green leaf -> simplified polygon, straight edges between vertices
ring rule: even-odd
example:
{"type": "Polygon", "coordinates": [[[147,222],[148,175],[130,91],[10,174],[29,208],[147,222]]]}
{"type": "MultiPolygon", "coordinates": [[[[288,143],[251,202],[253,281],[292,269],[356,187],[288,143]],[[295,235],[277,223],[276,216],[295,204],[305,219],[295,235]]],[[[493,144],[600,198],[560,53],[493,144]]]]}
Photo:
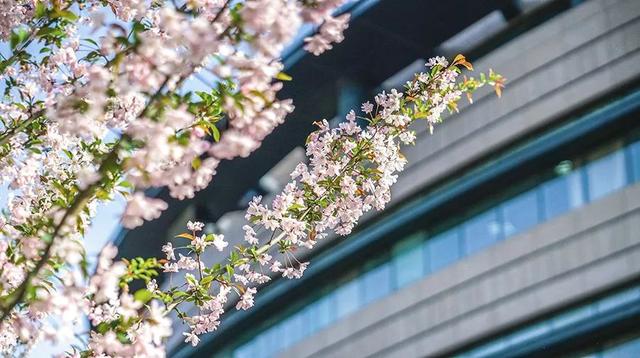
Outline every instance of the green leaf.
{"type": "Polygon", "coordinates": [[[38,30],[36,34],[37,36],[44,37],[51,34],[59,34],[60,32],[58,28],[44,27],[38,30]]]}
{"type": "Polygon", "coordinates": [[[83,39],[83,40],[90,43],[94,45],[98,48],[100,48],[100,45],[94,40],[90,38],[87,38],[83,39]]]}
{"type": "Polygon", "coordinates": [[[146,289],[140,289],[134,293],[134,299],[144,304],[151,300],[153,297],[153,293],[146,289]]]}
{"type": "Polygon", "coordinates": [[[133,189],[133,185],[129,182],[125,180],[122,181],[117,185],[121,187],[133,189]]]}
{"type": "Polygon", "coordinates": [[[176,299],[187,295],[187,293],[183,291],[178,291],[173,294],[173,298],[176,299]]]}
{"type": "Polygon", "coordinates": [[[210,125],[209,127],[211,130],[212,135],[215,141],[218,142],[220,139],[220,132],[218,128],[214,125],[210,125]]]}
{"type": "Polygon", "coordinates": [[[70,11],[66,10],[58,10],[53,13],[51,17],[54,19],[58,18],[62,18],[70,21],[74,21],[78,19],[78,16],[74,13],[70,11]]]}
{"type": "Polygon", "coordinates": [[[36,3],[35,14],[34,12],[35,18],[39,18],[43,17],[46,13],[47,9],[44,3],[45,2],[39,1],[36,3]]]}
{"type": "Polygon", "coordinates": [[[11,49],[15,49],[16,47],[27,39],[29,35],[29,32],[24,28],[19,28],[13,32],[12,33],[10,39],[10,45],[11,49]]]}
{"type": "Polygon", "coordinates": [[[213,281],[214,280],[214,276],[212,275],[208,275],[210,276],[206,276],[201,280],[201,284],[203,285],[207,285],[213,281]]]}

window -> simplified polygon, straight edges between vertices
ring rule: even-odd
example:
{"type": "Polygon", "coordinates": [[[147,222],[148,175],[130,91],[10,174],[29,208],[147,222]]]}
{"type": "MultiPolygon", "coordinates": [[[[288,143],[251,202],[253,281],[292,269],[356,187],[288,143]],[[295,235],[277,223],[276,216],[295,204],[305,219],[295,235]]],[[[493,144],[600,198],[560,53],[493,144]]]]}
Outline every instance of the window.
{"type": "Polygon", "coordinates": [[[544,207],[544,218],[549,219],[560,215],[572,209],[580,206],[584,203],[583,190],[580,171],[573,171],[573,172],[561,175],[543,184],[542,185],[542,192],[544,207]]]}
{"type": "Polygon", "coordinates": [[[302,326],[301,339],[306,337],[315,332],[314,322],[316,321],[315,317],[315,313],[311,306],[307,306],[301,313],[302,326]]]}
{"type": "Polygon", "coordinates": [[[426,261],[428,264],[428,272],[434,272],[452,263],[461,257],[460,232],[459,228],[456,227],[441,233],[426,241],[425,248],[426,261]]]}
{"type": "Polygon", "coordinates": [[[274,326],[267,330],[265,334],[266,340],[268,342],[267,349],[267,354],[269,354],[280,351],[285,347],[284,344],[283,330],[282,323],[278,325],[274,326]]]}
{"type": "Polygon", "coordinates": [[[640,140],[633,143],[629,146],[629,150],[632,168],[633,179],[636,183],[640,181],[640,140]]]}
{"type": "Polygon", "coordinates": [[[613,295],[602,300],[598,304],[598,311],[601,312],[607,311],[613,309],[619,308],[629,303],[638,301],[640,298],[640,290],[633,288],[635,289],[626,290],[619,293],[613,295]]]}
{"type": "Polygon", "coordinates": [[[233,357],[236,358],[250,358],[255,356],[254,351],[255,340],[252,340],[234,350],[233,357]]]}
{"type": "Polygon", "coordinates": [[[389,263],[385,263],[367,272],[362,278],[363,300],[363,304],[366,304],[378,299],[387,295],[392,291],[391,270],[391,266],[389,263]]]}
{"type": "Polygon", "coordinates": [[[497,212],[494,208],[471,219],[464,224],[464,248],[467,255],[478,251],[498,241],[500,236],[500,226],[498,220],[497,212]]]}
{"type": "Polygon", "coordinates": [[[533,325],[524,329],[520,330],[511,336],[507,337],[510,345],[515,345],[527,341],[531,341],[542,335],[549,333],[550,329],[548,322],[541,322],[543,323],[533,325]]]}
{"type": "Polygon", "coordinates": [[[621,149],[599,159],[587,165],[586,170],[588,180],[589,196],[589,200],[595,200],[623,187],[626,183],[626,174],[624,157],[624,153],[621,149]]]}
{"type": "Polygon", "coordinates": [[[392,260],[394,272],[394,276],[396,287],[401,287],[424,276],[424,264],[423,260],[424,256],[422,251],[423,233],[417,233],[397,244],[393,249],[393,258],[392,260]]]}
{"type": "Polygon", "coordinates": [[[553,328],[557,329],[569,326],[579,322],[584,321],[594,314],[594,306],[590,305],[585,305],[587,306],[580,307],[561,314],[554,318],[551,323],[553,328]]]}
{"type": "MultiPolygon", "coordinates": [[[[425,241],[426,234],[420,231],[402,239],[389,250],[384,250],[350,270],[340,274],[331,281],[340,280],[345,283],[336,288],[332,283],[328,283],[323,292],[315,291],[310,295],[321,295],[318,300],[298,310],[295,315],[287,317],[284,311],[280,316],[280,323],[256,334],[252,340],[234,350],[234,357],[271,356],[368,304],[387,296],[395,290],[450,265],[468,254],[472,254],[490,246],[503,238],[512,236],[530,229],[538,224],[579,207],[592,200],[600,198],[633,182],[640,182],[640,141],[635,141],[623,148],[608,146],[595,153],[588,151],[574,160],[564,160],[548,170],[553,171],[553,175],[535,175],[514,183],[514,187],[530,184],[536,184],[531,189],[514,196],[503,196],[509,194],[509,188],[495,194],[506,199],[496,203],[495,196],[473,204],[470,208],[472,216],[466,215],[467,208],[454,213],[445,223],[426,227],[431,237],[425,241]]],[[[537,339],[554,331],[581,324],[598,315],[610,313],[640,299],[640,289],[634,291],[622,292],[593,303],[564,312],[541,323],[519,330],[473,350],[471,356],[483,356],[510,349],[514,345],[537,339]]]]}
{"type": "MultiPolygon", "coordinates": [[[[497,357],[509,355],[510,350],[526,347],[545,336],[551,338],[557,333],[571,331],[568,327],[578,328],[573,334],[581,334],[579,329],[603,317],[609,317],[611,312],[606,311],[615,308],[623,308],[630,304],[638,305],[640,301],[640,286],[636,286],[630,289],[625,289],[611,295],[603,297],[577,307],[542,320],[503,336],[498,337],[488,342],[472,348],[468,351],[458,356],[467,358],[472,357],[497,357]],[[606,305],[607,310],[603,309],[606,305]]],[[[596,349],[604,353],[611,352],[611,355],[604,354],[603,356],[615,358],[640,357],[637,350],[640,349],[640,345],[630,342],[616,343],[603,350],[596,349]]],[[[526,356],[539,356],[539,352],[528,352],[526,356]]],[[[591,346],[586,352],[593,351],[591,346]]],[[[596,342],[597,346],[601,346],[601,342],[596,342]]],[[[578,355],[582,357],[588,356],[578,355]]]]}
{"type": "Polygon", "coordinates": [[[270,353],[268,353],[271,348],[271,342],[269,341],[268,332],[266,332],[261,334],[256,338],[254,339],[255,343],[254,344],[254,353],[253,357],[264,357],[268,355],[270,353]]]}
{"type": "Polygon", "coordinates": [[[341,287],[336,290],[335,295],[336,314],[337,318],[341,318],[358,309],[360,305],[359,299],[360,297],[359,280],[353,280],[341,286],[341,287]]]}
{"type": "Polygon", "coordinates": [[[640,339],[635,339],[605,350],[601,353],[603,358],[615,358],[640,357],[640,339]]]}
{"type": "Polygon", "coordinates": [[[292,315],[285,321],[283,322],[284,340],[284,346],[287,347],[292,345],[302,338],[301,331],[302,333],[302,324],[303,324],[300,313],[292,315]]]}
{"type": "Polygon", "coordinates": [[[333,306],[334,306],[334,295],[327,295],[313,304],[313,308],[315,319],[314,325],[317,326],[318,330],[323,328],[329,324],[334,321],[335,318],[333,306]]]}
{"type": "Polygon", "coordinates": [[[483,346],[463,356],[465,358],[479,358],[495,356],[499,352],[504,350],[506,346],[506,342],[503,338],[502,340],[497,340],[483,346]]]}
{"type": "Polygon", "coordinates": [[[521,194],[507,201],[501,206],[503,218],[503,228],[505,237],[511,236],[531,228],[539,222],[539,214],[537,192],[536,190],[531,190],[521,194]]]}

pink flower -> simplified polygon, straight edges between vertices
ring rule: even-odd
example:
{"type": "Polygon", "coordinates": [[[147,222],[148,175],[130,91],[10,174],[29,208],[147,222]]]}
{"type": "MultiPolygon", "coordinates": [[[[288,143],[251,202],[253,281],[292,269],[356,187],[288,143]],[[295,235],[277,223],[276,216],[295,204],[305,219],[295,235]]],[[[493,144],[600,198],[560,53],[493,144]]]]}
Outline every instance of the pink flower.
{"type": "Polygon", "coordinates": [[[361,107],[362,111],[367,114],[371,113],[372,112],[374,107],[373,104],[368,101],[364,103],[363,103],[361,107]]]}
{"type": "Polygon", "coordinates": [[[348,22],[350,18],[350,14],[344,14],[337,17],[327,17],[321,27],[319,32],[315,35],[304,39],[307,44],[303,48],[317,56],[332,48],[332,43],[338,43],[342,42],[344,38],[343,33],[348,27],[348,22]]]}
{"type": "Polygon", "coordinates": [[[125,209],[122,220],[123,225],[128,229],[132,229],[143,224],[143,219],[149,221],[158,218],[163,210],[166,210],[168,206],[167,203],[159,199],[149,198],[140,192],[136,192],[129,200],[125,209]]]}
{"type": "Polygon", "coordinates": [[[204,223],[196,221],[195,222],[189,221],[188,220],[187,226],[188,230],[196,232],[201,231],[204,227],[204,223]]]}
{"type": "Polygon", "coordinates": [[[185,338],[184,342],[189,343],[191,343],[192,346],[197,346],[200,341],[199,337],[195,334],[192,332],[183,332],[183,335],[187,338],[185,338]]]}
{"type": "Polygon", "coordinates": [[[254,296],[257,292],[256,288],[249,288],[245,290],[245,292],[241,295],[240,299],[236,305],[236,309],[238,310],[243,309],[241,310],[246,310],[250,308],[254,305],[254,296]]]}
{"type": "Polygon", "coordinates": [[[171,242],[168,243],[162,246],[162,250],[166,255],[167,260],[175,260],[175,253],[171,242]]]}
{"type": "Polygon", "coordinates": [[[244,239],[251,245],[258,245],[259,241],[256,237],[256,233],[252,227],[248,225],[244,225],[242,228],[245,232],[244,239]]]}

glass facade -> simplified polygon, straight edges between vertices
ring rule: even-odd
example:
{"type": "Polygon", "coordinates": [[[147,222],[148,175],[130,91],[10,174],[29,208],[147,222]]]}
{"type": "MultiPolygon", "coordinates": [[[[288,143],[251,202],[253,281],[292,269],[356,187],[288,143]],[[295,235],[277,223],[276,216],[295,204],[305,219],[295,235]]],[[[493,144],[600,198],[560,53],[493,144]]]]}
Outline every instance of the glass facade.
{"type": "Polygon", "coordinates": [[[628,341],[610,346],[605,348],[601,351],[590,354],[588,357],[599,358],[625,358],[640,357],[640,337],[628,341]]]}
{"type": "MultiPolygon", "coordinates": [[[[582,186],[582,176],[580,171],[574,171],[567,174],[562,174],[548,181],[542,185],[540,190],[542,195],[543,207],[543,218],[552,218],[560,215],[568,211],[578,207],[584,203],[584,192],[582,186]]],[[[563,163],[566,165],[569,163],[563,163]]]]}
{"type": "Polygon", "coordinates": [[[461,229],[457,227],[436,235],[426,242],[424,246],[425,253],[428,264],[428,271],[431,273],[436,271],[458,260],[462,255],[461,249],[462,245],[461,240],[461,229]]]}
{"type": "MultiPolygon", "coordinates": [[[[517,350],[528,344],[535,343],[541,339],[553,337],[559,334],[566,334],[569,327],[576,327],[584,324],[588,324],[599,318],[608,316],[617,311],[626,311],[633,307],[640,307],[640,286],[635,286],[617,292],[611,295],[597,299],[564,312],[555,315],[515,331],[507,335],[499,337],[456,356],[460,358],[475,358],[498,357],[507,353],[528,354],[517,350]]],[[[582,357],[623,358],[640,357],[640,339],[636,339],[622,344],[609,345],[590,350],[588,355],[578,355],[582,357]]]]}
{"type": "MultiPolygon", "coordinates": [[[[387,252],[365,264],[356,277],[326,293],[283,319],[247,341],[233,352],[233,357],[269,357],[342,318],[377,300],[387,296],[397,290],[498,242],[528,230],[538,224],[556,217],[640,180],[640,141],[619,141],[570,160],[563,160],[551,168],[510,187],[523,189],[507,194],[495,193],[500,199],[478,204],[478,209],[471,208],[455,222],[443,228],[420,230],[399,241],[387,252]],[[285,329],[286,335],[275,335],[272,331],[285,329]]],[[[500,343],[504,345],[546,334],[555,327],[588,315],[589,311],[577,310],[553,322],[536,327],[529,327],[529,330],[500,343]]]]}

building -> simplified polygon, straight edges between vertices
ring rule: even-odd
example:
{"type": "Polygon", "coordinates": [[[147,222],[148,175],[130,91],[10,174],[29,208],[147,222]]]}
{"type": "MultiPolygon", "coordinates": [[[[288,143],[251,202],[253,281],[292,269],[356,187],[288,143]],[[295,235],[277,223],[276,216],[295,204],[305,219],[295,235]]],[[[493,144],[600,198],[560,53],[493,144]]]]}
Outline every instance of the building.
{"type": "Polygon", "coordinates": [[[275,193],[286,180],[287,169],[300,158],[299,150],[315,119],[341,115],[382,88],[397,87],[431,55],[466,53],[480,71],[492,66],[509,79],[502,99],[480,92],[473,106],[465,106],[430,135],[422,128],[416,145],[405,150],[410,163],[395,187],[388,211],[367,217],[349,238],[328,240],[310,255],[311,265],[302,280],[275,280],[260,292],[253,310],[228,312],[218,332],[204,338],[196,349],[173,341],[172,357],[413,357],[436,356],[483,357],[552,356],[640,357],[640,115],[640,0],[460,1],[386,0],[350,2],[346,9],[355,15],[345,41],[325,56],[313,57],[294,49],[287,56],[287,72],[296,79],[284,91],[293,98],[299,110],[248,159],[225,163],[211,186],[192,201],[173,203],[166,215],[140,229],[122,234],[118,241],[124,255],[160,255],[159,247],[137,237],[167,239],[166,232],[176,232],[187,218],[196,218],[228,228],[251,193],[275,193]]]}

